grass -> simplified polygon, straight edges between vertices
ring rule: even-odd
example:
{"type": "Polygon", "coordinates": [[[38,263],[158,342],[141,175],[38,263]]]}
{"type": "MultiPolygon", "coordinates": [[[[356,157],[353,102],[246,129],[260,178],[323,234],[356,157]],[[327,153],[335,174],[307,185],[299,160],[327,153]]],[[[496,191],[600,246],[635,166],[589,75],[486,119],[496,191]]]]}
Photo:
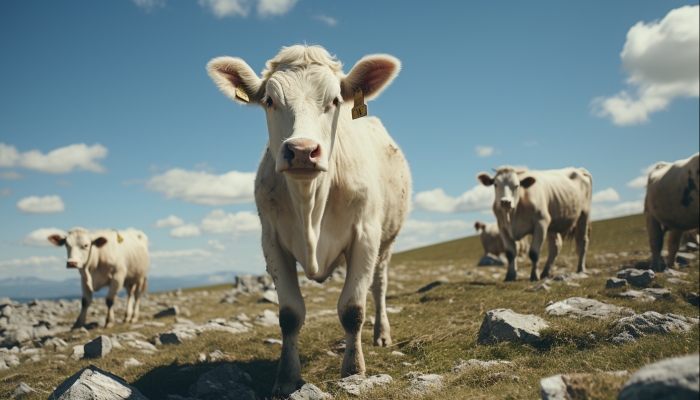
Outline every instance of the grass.
{"type": "MultiPolygon", "coordinates": [[[[646,336],[634,343],[616,347],[607,340],[615,334],[614,321],[582,320],[544,316],[546,304],[575,296],[591,298],[631,308],[638,312],[651,310],[697,317],[699,309],[685,301],[690,292],[698,292],[698,262],[693,262],[683,283],[671,284],[660,274],[653,286],[670,288],[673,294],[669,300],[641,303],[614,297],[620,290],[605,290],[605,280],[623,268],[638,265],[646,261],[648,248],[643,217],[639,215],[594,222],[587,267],[599,271],[573,288],[562,282],[553,284],[550,291],[531,292],[536,283],[528,282],[530,262],[522,263],[518,282],[504,284],[505,267],[475,267],[483,252],[476,236],[395,254],[390,268],[389,305],[403,307],[401,312],[389,315],[394,346],[383,348],[372,347],[373,326],[366,324],[363,329],[363,346],[368,374],[387,373],[394,378],[393,383],[361,396],[366,399],[412,399],[407,389],[410,383],[404,376],[410,371],[444,375],[444,387],[424,397],[428,399],[459,398],[488,399],[539,399],[539,379],[559,373],[584,374],[572,376],[572,398],[614,399],[627,378],[605,373],[620,370],[636,371],[644,365],[667,357],[697,353],[700,339],[697,324],[690,333],[646,336]],[[485,313],[494,308],[509,308],[519,313],[539,315],[549,323],[538,346],[507,343],[485,346],[476,343],[477,334],[485,313]],[[472,369],[457,374],[450,371],[455,364],[471,358],[483,360],[507,360],[512,362],[487,369],[472,369]],[[437,280],[445,282],[424,293],[417,293],[418,289],[437,280]],[[395,349],[405,353],[403,357],[390,355],[395,349]]],[[[124,378],[150,399],[163,399],[169,394],[186,395],[188,387],[203,373],[220,364],[198,361],[199,354],[219,349],[253,377],[253,388],[261,399],[269,395],[274,382],[280,346],[263,345],[264,338],[282,338],[278,327],[256,327],[254,331],[237,335],[209,332],[180,345],[163,346],[151,357],[128,349],[115,349],[105,358],[91,361],[64,359],[48,356],[40,363],[24,363],[7,371],[0,371],[0,397],[7,395],[22,381],[43,392],[25,398],[44,398],[64,379],[90,363],[124,378]],[[125,369],[121,363],[133,356],[145,365],[125,369]]],[[[320,310],[335,310],[342,282],[329,282],[320,287],[304,287],[308,316],[299,338],[303,378],[342,399],[357,398],[337,391],[333,383],[340,375],[341,358],[326,355],[345,336],[336,315],[313,316],[320,310]]],[[[252,316],[274,306],[257,303],[261,295],[239,296],[240,303],[232,305],[218,303],[229,284],[185,290],[181,306],[190,310],[192,321],[202,322],[215,317],[231,318],[242,311],[252,316]],[[207,289],[208,296],[186,296],[207,289]]],[[[566,243],[555,265],[554,275],[574,271],[576,260],[572,243],[566,243]]],[[[89,336],[131,330],[119,323],[111,330],[96,328],[89,336]]],[[[85,343],[87,338],[66,334],[64,338],[72,345],[85,343]]],[[[146,327],[138,330],[150,337],[166,329],[146,327]]],[[[151,294],[165,304],[176,300],[171,296],[151,294]]],[[[374,307],[370,296],[367,309],[374,307]]],[[[160,320],[172,324],[173,318],[160,320]]]]}

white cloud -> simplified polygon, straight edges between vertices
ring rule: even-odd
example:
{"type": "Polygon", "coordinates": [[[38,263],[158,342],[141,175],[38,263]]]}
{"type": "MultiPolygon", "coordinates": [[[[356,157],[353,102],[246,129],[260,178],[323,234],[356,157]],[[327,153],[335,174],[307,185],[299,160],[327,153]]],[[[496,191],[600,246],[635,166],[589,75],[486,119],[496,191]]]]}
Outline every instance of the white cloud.
{"type": "Polygon", "coordinates": [[[597,192],[592,195],[592,202],[595,203],[612,202],[616,202],[620,201],[619,195],[613,188],[609,188],[597,192]]]}
{"type": "Polygon", "coordinates": [[[221,250],[222,251],[226,249],[226,247],[216,239],[212,239],[207,241],[207,243],[209,247],[217,250],[221,250]]]}
{"type": "Polygon", "coordinates": [[[655,170],[658,164],[659,164],[664,162],[656,162],[645,168],[643,168],[639,171],[643,174],[642,175],[630,181],[626,185],[627,187],[635,189],[642,189],[646,188],[649,173],[655,170]]]}
{"type": "Polygon", "coordinates": [[[424,210],[447,213],[468,212],[487,210],[491,208],[494,198],[494,189],[481,185],[477,185],[457,198],[450,197],[440,188],[428,191],[421,192],[415,195],[414,201],[416,208],[424,210]]]}
{"type": "Polygon", "coordinates": [[[57,195],[52,196],[47,196],[43,197],[31,196],[20,200],[17,204],[17,208],[21,211],[27,213],[53,213],[65,211],[65,206],[61,198],[57,195]]]}
{"type": "Polygon", "coordinates": [[[33,256],[23,259],[13,259],[4,261],[0,261],[0,267],[11,267],[34,266],[41,266],[49,264],[64,264],[65,260],[58,257],[53,256],[41,257],[37,256],[33,256]]]}
{"type": "Polygon", "coordinates": [[[395,251],[400,251],[456,238],[461,237],[473,232],[473,223],[460,220],[454,220],[434,222],[430,221],[420,221],[411,219],[407,219],[404,224],[395,244],[395,251]]]}
{"type": "Polygon", "coordinates": [[[259,16],[264,17],[283,15],[290,11],[293,7],[296,4],[297,0],[259,0],[257,10],[259,16]]]}
{"type": "MultiPolygon", "coordinates": [[[[25,177],[15,171],[2,171],[4,172],[0,172],[0,179],[11,180],[21,179],[25,177]]],[[[1,143],[0,143],[1,146],[3,144],[1,143]]]]}
{"type": "Polygon", "coordinates": [[[66,232],[60,229],[56,228],[42,228],[35,230],[28,234],[22,239],[20,240],[19,244],[29,246],[37,246],[46,247],[53,246],[55,245],[48,241],[48,237],[55,234],[58,234],[62,236],[66,236],[66,232]]]}
{"type": "Polygon", "coordinates": [[[12,194],[12,189],[10,188],[2,188],[4,189],[0,190],[0,197],[4,197],[8,196],[12,194]]]}
{"type": "Polygon", "coordinates": [[[627,82],[635,92],[631,94],[624,90],[609,98],[600,97],[593,100],[592,104],[595,114],[602,117],[610,115],[615,125],[632,125],[649,121],[649,114],[666,109],[672,100],[678,97],[692,98],[700,96],[700,79],[699,75],[700,63],[700,6],[684,6],[670,11],[661,21],[653,21],[647,24],[641,21],[636,24],[628,31],[626,42],[620,55],[623,68],[629,75],[627,82]]]}
{"type": "Polygon", "coordinates": [[[475,149],[479,157],[487,157],[493,155],[495,150],[493,147],[489,146],[477,146],[475,149]]]}
{"type": "Polygon", "coordinates": [[[180,218],[176,216],[172,215],[171,215],[166,218],[157,221],[155,225],[155,228],[164,228],[177,227],[183,225],[184,221],[180,218]]]}
{"type": "Polygon", "coordinates": [[[242,211],[235,214],[227,213],[222,209],[211,211],[202,221],[200,227],[203,232],[216,234],[227,233],[232,233],[236,235],[254,233],[259,232],[261,228],[259,217],[251,212],[246,211],[242,211]]]}
{"type": "Polygon", "coordinates": [[[523,143],[524,146],[527,147],[532,147],[537,145],[538,143],[538,142],[534,140],[530,140],[523,143]]]}
{"type": "Polygon", "coordinates": [[[164,8],[166,4],[166,0],[133,0],[134,3],[140,8],[148,12],[152,11],[158,8],[164,8]]]}
{"type": "Polygon", "coordinates": [[[165,251],[158,251],[150,253],[150,258],[153,259],[190,258],[204,258],[211,257],[212,253],[208,251],[201,249],[183,249],[185,250],[165,251]]]}
{"type": "Polygon", "coordinates": [[[335,18],[320,14],[322,15],[317,15],[313,17],[315,19],[323,22],[330,26],[336,26],[338,22],[335,18]]]}
{"type": "Polygon", "coordinates": [[[74,170],[82,170],[94,172],[104,172],[105,168],[95,160],[105,158],[109,151],[99,143],[92,146],[88,146],[83,143],[70,145],[53,150],[46,154],[41,153],[39,150],[32,150],[27,152],[21,153],[13,146],[0,143],[0,167],[21,167],[27,169],[48,173],[59,174],[68,173],[74,170]]]}
{"type": "Polygon", "coordinates": [[[644,206],[644,202],[640,200],[636,201],[623,202],[613,205],[592,204],[591,214],[592,220],[599,220],[622,216],[637,214],[643,212],[644,206]]]}
{"type": "Polygon", "coordinates": [[[253,201],[253,197],[255,173],[248,173],[233,171],[220,175],[210,174],[203,171],[188,171],[176,168],[170,170],[163,174],[152,177],[146,184],[147,189],[163,193],[169,199],[177,199],[198,204],[209,205],[218,205],[236,203],[248,203],[253,201]]]}
{"type": "Polygon", "coordinates": [[[219,18],[230,16],[236,16],[247,17],[250,10],[250,0],[199,0],[198,2],[201,7],[209,8],[214,15],[219,18]]]}
{"type": "Polygon", "coordinates": [[[181,238],[194,237],[201,236],[201,230],[196,225],[192,224],[188,224],[186,225],[180,226],[171,230],[170,236],[176,238],[181,238]]]}

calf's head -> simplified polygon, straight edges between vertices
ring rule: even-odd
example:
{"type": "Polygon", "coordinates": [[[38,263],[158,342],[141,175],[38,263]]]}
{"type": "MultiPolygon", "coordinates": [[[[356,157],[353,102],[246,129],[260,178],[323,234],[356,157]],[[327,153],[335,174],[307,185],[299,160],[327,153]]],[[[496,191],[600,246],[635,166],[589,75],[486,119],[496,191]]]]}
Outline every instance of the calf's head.
{"type": "Polygon", "coordinates": [[[88,230],[80,228],[74,228],[68,232],[66,237],[56,234],[49,236],[48,240],[56,246],[65,246],[67,250],[68,259],[66,264],[67,268],[85,268],[94,247],[100,248],[107,243],[107,239],[101,236],[94,239],[88,230]]]}
{"type": "Polygon", "coordinates": [[[395,78],[400,69],[400,61],[392,56],[380,54],[367,56],[361,59],[346,76],[342,71],[342,63],[320,46],[295,45],[283,48],[277,56],[267,63],[260,79],[241,58],[219,57],[212,60],[207,65],[208,73],[223,93],[239,103],[259,105],[266,111],[269,140],[269,148],[275,160],[275,170],[293,179],[312,179],[328,169],[339,119],[349,119],[355,91],[362,90],[366,101],[375,98],[395,78]]]}
{"type": "Polygon", "coordinates": [[[485,186],[489,186],[493,185],[495,189],[495,205],[506,212],[510,212],[516,209],[520,200],[521,190],[526,189],[535,183],[535,177],[518,177],[525,172],[518,172],[513,167],[507,166],[498,168],[494,177],[491,177],[488,173],[484,172],[477,175],[477,179],[485,186]]]}

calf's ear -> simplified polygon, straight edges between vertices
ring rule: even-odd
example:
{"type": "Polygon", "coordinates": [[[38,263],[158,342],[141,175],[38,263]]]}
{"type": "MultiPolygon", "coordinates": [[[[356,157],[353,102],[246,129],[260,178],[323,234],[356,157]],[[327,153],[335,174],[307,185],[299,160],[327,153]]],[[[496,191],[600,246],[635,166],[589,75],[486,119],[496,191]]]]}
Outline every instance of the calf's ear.
{"type": "Polygon", "coordinates": [[[494,182],[494,181],[488,173],[483,172],[477,175],[477,179],[485,186],[491,186],[494,182]]]}
{"type": "Polygon", "coordinates": [[[107,239],[103,237],[98,237],[92,241],[92,244],[98,247],[99,248],[103,246],[103,245],[107,243],[107,239]]]}
{"type": "Polygon", "coordinates": [[[227,57],[218,57],[211,60],[207,65],[207,71],[209,75],[223,93],[230,98],[242,104],[260,104],[261,90],[261,80],[245,61],[239,58],[227,57]]]}
{"type": "Polygon", "coordinates": [[[520,185],[524,188],[528,188],[533,185],[536,181],[537,180],[533,177],[527,177],[521,180],[520,181],[520,185]]]}
{"type": "Polygon", "coordinates": [[[342,96],[345,101],[353,101],[356,90],[361,89],[366,100],[370,100],[377,97],[393,80],[398,74],[401,68],[401,62],[396,58],[390,55],[384,54],[375,54],[366,56],[356,63],[347,76],[342,79],[341,84],[341,92],[342,96]]]}
{"type": "Polygon", "coordinates": [[[60,246],[59,247],[64,245],[66,241],[66,238],[61,236],[57,234],[55,234],[48,237],[48,240],[56,246],[60,246]]]}

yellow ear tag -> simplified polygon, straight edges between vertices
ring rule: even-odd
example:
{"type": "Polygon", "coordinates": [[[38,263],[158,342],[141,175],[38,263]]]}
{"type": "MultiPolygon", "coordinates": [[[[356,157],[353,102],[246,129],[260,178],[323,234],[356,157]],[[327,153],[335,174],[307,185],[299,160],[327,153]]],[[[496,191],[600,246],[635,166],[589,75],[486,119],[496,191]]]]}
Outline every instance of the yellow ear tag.
{"type": "Polygon", "coordinates": [[[118,232],[117,233],[117,239],[119,243],[123,242],[123,238],[120,236],[118,232]]]}
{"type": "Polygon", "coordinates": [[[364,97],[362,89],[358,89],[354,94],[354,106],[352,109],[352,119],[357,119],[363,117],[367,115],[367,107],[364,103],[364,97]]]}
{"type": "Polygon", "coordinates": [[[250,102],[249,101],[249,98],[246,92],[239,86],[240,87],[236,87],[236,91],[235,93],[237,98],[246,103],[250,102]]]}

